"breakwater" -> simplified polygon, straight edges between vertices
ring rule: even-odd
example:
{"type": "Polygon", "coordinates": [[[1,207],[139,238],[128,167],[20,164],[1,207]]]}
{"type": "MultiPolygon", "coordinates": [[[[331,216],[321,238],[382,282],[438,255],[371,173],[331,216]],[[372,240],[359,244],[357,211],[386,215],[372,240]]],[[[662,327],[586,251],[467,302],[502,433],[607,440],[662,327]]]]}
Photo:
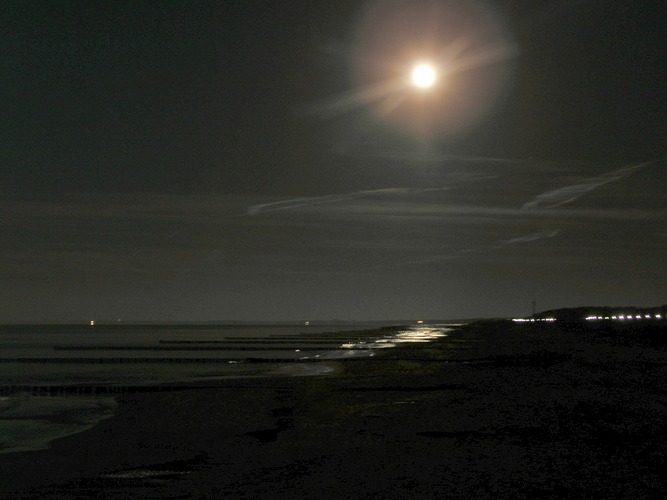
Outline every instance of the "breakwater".
{"type": "Polygon", "coordinates": [[[70,345],[58,346],[54,346],[54,350],[59,351],[182,351],[256,351],[260,350],[265,351],[290,351],[294,352],[307,351],[326,351],[348,349],[368,349],[368,346],[360,345],[351,345],[347,347],[317,346],[298,345],[292,344],[288,346],[255,347],[243,345],[193,345],[191,344],[186,347],[173,345],[121,346],[70,345]]]}

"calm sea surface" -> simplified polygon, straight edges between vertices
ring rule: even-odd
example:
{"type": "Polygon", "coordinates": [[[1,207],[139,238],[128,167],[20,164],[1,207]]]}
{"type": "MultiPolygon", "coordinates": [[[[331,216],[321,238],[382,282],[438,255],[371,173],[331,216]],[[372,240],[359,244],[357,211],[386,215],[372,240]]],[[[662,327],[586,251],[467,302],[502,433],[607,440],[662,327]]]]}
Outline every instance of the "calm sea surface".
{"type": "Polygon", "coordinates": [[[305,325],[113,325],[12,325],[0,327],[0,452],[28,451],[43,448],[54,439],[84,430],[113,415],[116,405],[114,394],[135,390],[147,390],[156,385],[197,383],[233,377],[317,375],[332,370],[325,360],[374,356],[378,349],[390,348],[405,342],[428,342],[447,334],[447,325],[421,325],[385,328],[362,325],[329,326],[305,325]]]}

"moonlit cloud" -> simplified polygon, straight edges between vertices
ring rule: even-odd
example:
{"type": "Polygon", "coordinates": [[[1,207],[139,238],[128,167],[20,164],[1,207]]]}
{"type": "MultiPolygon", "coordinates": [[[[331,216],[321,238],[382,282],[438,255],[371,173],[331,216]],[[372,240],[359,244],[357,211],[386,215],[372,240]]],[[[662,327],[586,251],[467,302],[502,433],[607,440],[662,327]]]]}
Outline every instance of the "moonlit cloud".
{"type": "Polygon", "coordinates": [[[298,209],[306,207],[328,204],[332,204],[353,199],[390,194],[403,194],[417,192],[442,191],[451,189],[447,187],[440,187],[438,188],[425,188],[421,189],[413,188],[391,188],[357,191],[348,193],[327,195],[312,197],[302,197],[289,199],[276,202],[254,205],[247,209],[246,215],[253,216],[263,213],[286,210],[298,209]]]}
{"type": "Polygon", "coordinates": [[[586,194],[604,185],[621,180],[641,169],[656,162],[656,160],[651,162],[645,162],[637,165],[625,166],[602,175],[586,179],[582,182],[543,193],[523,205],[522,209],[548,208],[554,208],[565,204],[572,203],[586,194]]]}
{"type": "Polygon", "coordinates": [[[357,137],[353,140],[341,141],[334,142],[333,151],[340,156],[359,158],[373,158],[395,160],[401,160],[411,163],[473,164],[494,165],[530,165],[532,169],[548,170],[547,165],[537,165],[529,159],[470,155],[459,155],[436,151],[410,150],[398,150],[389,148],[386,144],[361,143],[357,137]]]}
{"type": "MultiPolygon", "coordinates": [[[[551,231],[547,230],[505,240],[500,240],[490,244],[482,244],[469,247],[457,248],[453,248],[446,252],[440,253],[426,258],[407,261],[400,264],[401,266],[430,264],[447,261],[473,254],[479,254],[514,245],[519,245],[557,236],[560,231],[556,230],[551,231]]],[[[377,266],[373,269],[380,269],[391,266],[377,266]]]]}
{"type": "Polygon", "coordinates": [[[499,248],[511,245],[520,244],[536,241],[542,239],[549,238],[553,238],[559,234],[559,230],[547,230],[528,235],[499,241],[494,244],[492,248],[499,248]]]}

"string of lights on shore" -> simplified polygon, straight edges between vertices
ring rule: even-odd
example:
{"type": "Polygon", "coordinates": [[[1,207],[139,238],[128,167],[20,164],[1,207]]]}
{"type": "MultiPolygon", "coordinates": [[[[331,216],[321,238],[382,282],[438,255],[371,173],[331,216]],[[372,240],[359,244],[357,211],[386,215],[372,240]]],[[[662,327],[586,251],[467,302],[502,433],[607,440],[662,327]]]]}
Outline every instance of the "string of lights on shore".
{"type": "MultiPolygon", "coordinates": [[[[661,314],[653,314],[655,315],[647,314],[642,315],[622,314],[624,315],[602,316],[591,315],[584,318],[587,321],[625,321],[648,320],[660,320],[667,319],[661,314]]],[[[558,320],[555,318],[550,317],[548,318],[513,318],[512,321],[517,323],[532,322],[554,322],[558,320]]]]}

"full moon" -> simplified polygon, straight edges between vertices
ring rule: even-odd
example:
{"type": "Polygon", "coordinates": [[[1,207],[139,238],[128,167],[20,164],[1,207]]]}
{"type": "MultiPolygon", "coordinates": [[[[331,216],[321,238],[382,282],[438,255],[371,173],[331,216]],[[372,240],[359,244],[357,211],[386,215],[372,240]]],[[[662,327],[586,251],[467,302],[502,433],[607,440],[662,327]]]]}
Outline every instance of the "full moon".
{"type": "Polygon", "coordinates": [[[412,80],[414,84],[418,87],[422,88],[426,88],[431,87],[435,83],[437,75],[435,69],[431,65],[425,64],[419,64],[413,69],[412,74],[412,80]]]}

